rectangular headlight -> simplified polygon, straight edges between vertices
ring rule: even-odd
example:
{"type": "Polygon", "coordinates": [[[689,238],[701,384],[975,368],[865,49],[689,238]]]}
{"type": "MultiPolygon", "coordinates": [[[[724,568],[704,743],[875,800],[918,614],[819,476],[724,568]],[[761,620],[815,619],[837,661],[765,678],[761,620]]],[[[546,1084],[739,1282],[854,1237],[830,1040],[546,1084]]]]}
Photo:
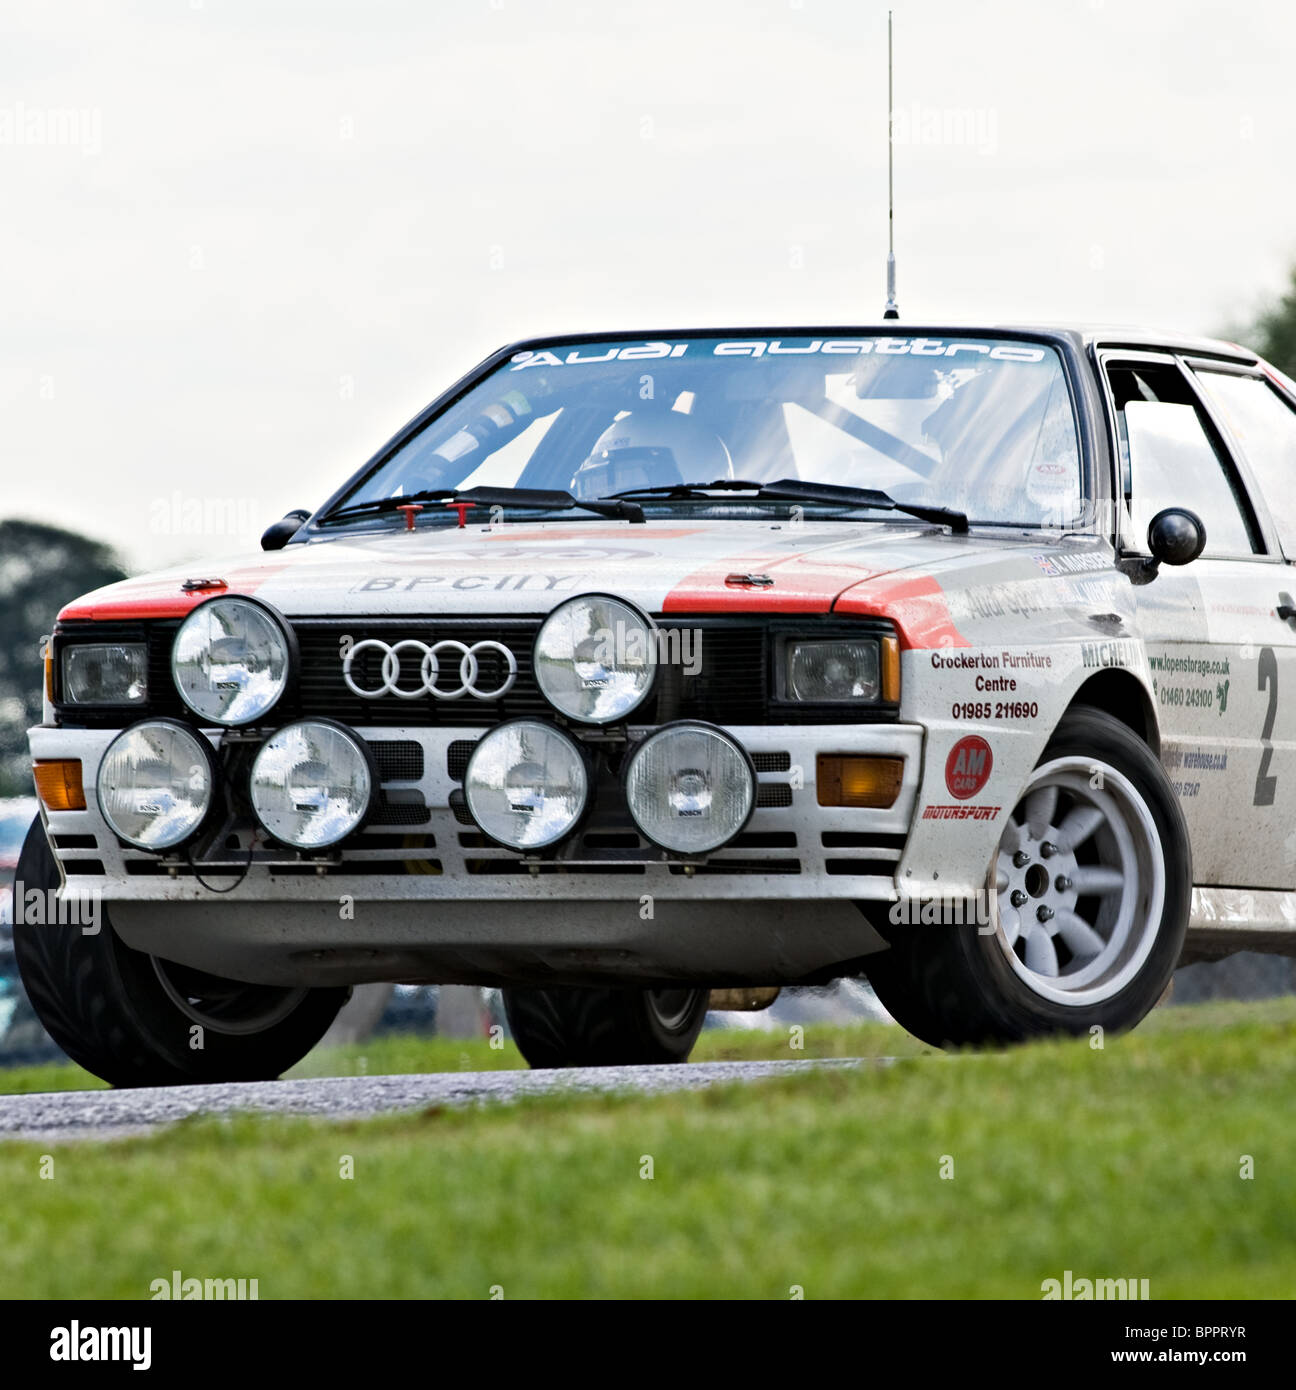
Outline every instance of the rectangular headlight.
{"type": "Polygon", "coordinates": [[[140,705],[147,699],[147,650],[143,643],[116,643],[112,644],[78,644],[64,647],[61,656],[61,689],[65,703],[88,705],[140,705]]]}
{"type": "Polygon", "coordinates": [[[848,704],[876,702],[882,695],[882,666],[879,638],[869,637],[802,640],[789,640],[784,649],[783,697],[790,701],[820,704],[848,704]]]}

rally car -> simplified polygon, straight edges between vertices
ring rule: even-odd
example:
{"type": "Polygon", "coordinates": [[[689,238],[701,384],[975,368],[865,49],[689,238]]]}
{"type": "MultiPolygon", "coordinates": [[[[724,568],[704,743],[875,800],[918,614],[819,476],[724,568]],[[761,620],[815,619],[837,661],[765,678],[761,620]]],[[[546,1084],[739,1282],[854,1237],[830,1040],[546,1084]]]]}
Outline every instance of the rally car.
{"type": "Polygon", "coordinates": [[[22,852],[13,930],[25,983],[46,1027],[73,1058],[117,1085],[275,1076],[317,1042],[352,985],[376,980],[501,986],[519,1047],[533,1066],[684,1060],[715,988],[750,991],[864,975],[901,1024],[934,1044],[977,1044],[1132,1026],[1157,1002],[1178,962],[1245,948],[1296,952],[1296,546],[1296,385],[1246,350],[1223,342],[1099,329],[921,327],[622,333],[529,341],[498,351],[407,425],[322,505],[272,525],[260,553],[133,579],[70,602],[46,646],[46,714],[29,738],[43,808],[22,852]]]}

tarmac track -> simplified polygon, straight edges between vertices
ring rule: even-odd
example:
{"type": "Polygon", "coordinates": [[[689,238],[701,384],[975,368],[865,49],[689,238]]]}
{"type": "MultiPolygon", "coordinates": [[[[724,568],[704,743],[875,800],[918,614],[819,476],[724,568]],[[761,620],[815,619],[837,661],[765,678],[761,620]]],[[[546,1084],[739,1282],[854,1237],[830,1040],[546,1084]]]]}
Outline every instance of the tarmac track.
{"type": "Polygon", "coordinates": [[[191,1116],[247,1113],[312,1116],[340,1120],[419,1110],[432,1106],[505,1103],[524,1096],[566,1091],[587,1092],[627,1091],[645,1094],[698,1089],[719,1084],[756,1081],[816,1068],[891,1064],[892,1058],[727,1062],[535,1071],[522,1070],[362,1076],[138,1089],[54,1092],[0,1097],[0,1139],[53,1141],[114,1139],[142,1134],[191,1116]]]}

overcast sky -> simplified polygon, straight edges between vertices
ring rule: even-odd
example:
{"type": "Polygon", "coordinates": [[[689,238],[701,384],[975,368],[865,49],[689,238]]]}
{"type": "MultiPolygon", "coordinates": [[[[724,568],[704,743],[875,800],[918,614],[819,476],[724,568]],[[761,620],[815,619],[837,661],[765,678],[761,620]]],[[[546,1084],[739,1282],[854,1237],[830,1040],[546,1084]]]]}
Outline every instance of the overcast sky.
{"type": "MultiPolygon", "coordinates": [[[[110,541],[131,569],[245,549],[285,509],[316,503],[428,400],[499,344],[540,332],[720,324],[869,322],[881,312],[886,238],[886,5],[847,0],[665,0],[628,4],[556,1],[150,0],[129,4],[0,2],[0,515],[51,520],[110,541]],[[204,504],[217,534],[185,531],[204,504]]],[[[1213,332],[1243,323],[1281,287],[1296,252],[1296,9],[1289,4],[1071,0],[1047,4],[896,1],[897,247],[904,318],[1103,319],[1213,332]]]]}

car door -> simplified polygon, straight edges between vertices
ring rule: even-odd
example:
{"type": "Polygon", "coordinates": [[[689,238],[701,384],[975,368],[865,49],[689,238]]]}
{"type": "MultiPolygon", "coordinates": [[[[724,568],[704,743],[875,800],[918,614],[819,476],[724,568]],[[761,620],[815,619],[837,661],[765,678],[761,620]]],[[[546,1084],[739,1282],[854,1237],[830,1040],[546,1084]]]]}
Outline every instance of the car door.
{"type": "Polygon", "coordinates": [[[1116,432],[1125,504],[1120,525],[1123,554],[1147,555],[1146,528],[1156,512],[1173,505],[1195,511],[1205,523],[1207,543],[1201,558],[1184,567],[1161,566],[1154,578],[1133,587],[1139,626],[1145,640],[1161,730],[1163,763],[1180,801],[1191,835],[1195,883],[1285,889],[1296,885],[1296,624],[1277,612],[1293,590],[1272,519],[1222,420],[1185,363],[1170,353],[1112,351],[1101,357],[1116,432]]]}

